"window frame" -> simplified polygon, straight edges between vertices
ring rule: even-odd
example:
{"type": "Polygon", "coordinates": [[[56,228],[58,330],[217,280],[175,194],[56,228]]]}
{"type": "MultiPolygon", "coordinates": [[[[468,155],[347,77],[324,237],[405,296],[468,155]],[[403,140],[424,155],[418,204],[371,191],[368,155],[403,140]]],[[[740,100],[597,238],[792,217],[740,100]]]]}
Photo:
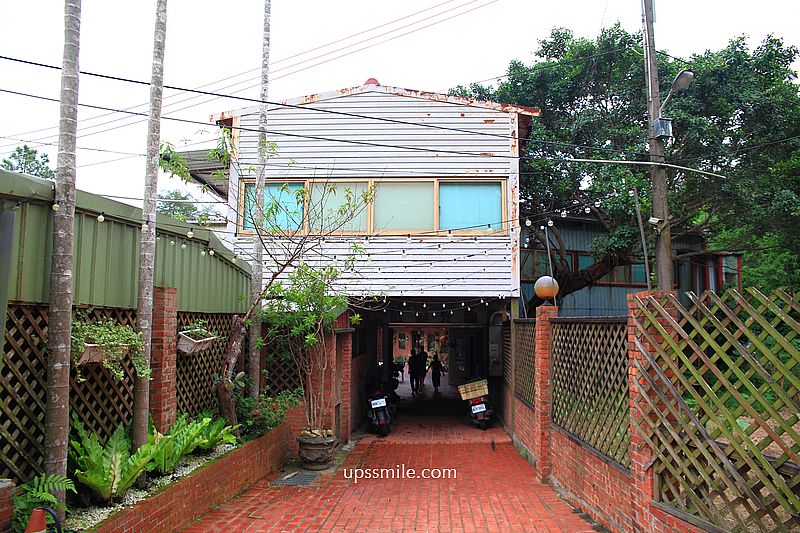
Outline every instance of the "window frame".
{"type": "MultiPolygon", "coordinates": [[[[275,178],[268,179],[266,183],[277,182],[290,184],[302,182],[304,189],[309,190],[313,183],[367,183],[370,189],[382,183],[391,183],[428,182],[433,184],[433,230],[376,230],[374,226],[375,218],[374,214],[375,204],[374,198],[366,207],[366,231],[338,231],[331,234],[337,236],[355,236],[362,235],[403,237],[409,235],[433,237],[441,237],[448,234],[466,236],[490,236],[505,237],[509,229],[508,182],[508,177],[470,178],[452,176],[439,178],[435,177],[350,178],[338,178],[326,180],[303,178],[294,179],[290,178],[279,180],[275,178]],[[449,230],[440,229],[439,212],[439,187],[441,183],[498,183],[501,189],[501,207],[502,227],[489,229],[449,230]]],[[[238,186],[239,190],[236,220],[237,235],[252,235],[255,230],[243,228],[245,190],[248,183],[256,183],[256,178],[240,178],[238,186]]],[[[303,213],[303,227],[298,231],[304,234],[314,234],[309,231],[309,196],[307,193],[303,213]]]]}

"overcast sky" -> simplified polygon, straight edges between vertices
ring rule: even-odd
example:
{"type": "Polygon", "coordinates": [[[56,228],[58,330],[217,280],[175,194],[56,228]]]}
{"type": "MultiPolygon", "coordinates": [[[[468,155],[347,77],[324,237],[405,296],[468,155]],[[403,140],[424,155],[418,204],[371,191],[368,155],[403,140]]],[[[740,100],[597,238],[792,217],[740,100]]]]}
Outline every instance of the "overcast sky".
{"type": "MultiPolygon", "coordinates": [[[[442,92],[455,85],[493,79],[504,73],[511,58],[530,63],[537,41],[557,26],[569,27],[579,36],[595,37],[601,27],[619,21],[627,31],[641,29],[641,0],[562,0],[555,2],[528,0],[407,0],[400,2],[373,0],[304,1],[272,0],[271,101],[359,85],[372,76],[387,85],[442,92]]],[[[165,84],[257,97],[260,68],[263,0],[170,0],[168,13],[165,84]]],[[[788,44],[800,46],[800,3],[795,0],[662,0],[656,2],[656,47],[682,57],[723,47],[733,36],[747,34],[754,45],[770,32],[784,38],[788,44]]],[[[155,0],[116,1],[83,0],[80,63],[82,70],[141,80],[150,79],[155,0]]],[[[80,108],[78,147],[78,161],[78,188],[95,193],[142,197],[144,157],[146,126],[145,119],[80,108]]],[[[63,48],[63,2],[52,0],[0,1],[0,55],[60,66],[63,48]]],[[[24,141],[49,154],[54,168],[56,147],[40,143],[56,143],[59,104],[0,93],[0,159],[24,141]]],[[[148,87],[81,76],[80,103],[147,112],[148,87]]],[[[0,61],[0,89],[58,98],[59,71],[0,61]]],[[[213,99],[167,90],[163,115],[205,122],[210,114],[253,105],[232,99],[213,99]]],[[[161,138],[179,146],[210,141],[215,128],[164,121],[161,138]]],[[[162,178],[160,189],[179,188],[178,181],[162,178]]]]}

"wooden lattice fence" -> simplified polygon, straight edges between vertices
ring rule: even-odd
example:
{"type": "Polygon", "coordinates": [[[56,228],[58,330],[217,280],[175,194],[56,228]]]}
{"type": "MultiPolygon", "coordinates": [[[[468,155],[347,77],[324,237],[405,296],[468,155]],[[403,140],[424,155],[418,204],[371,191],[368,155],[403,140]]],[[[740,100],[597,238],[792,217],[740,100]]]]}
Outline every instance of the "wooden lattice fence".
{"type": "MultiPolygon", "coordinates": [[[[0,395],[4,399],[0,404],[0,478],[7,477],[19,483],[30,479],[42,470],[43,453],[46,365],[46,343],[48,307],[39,305],[10,303],[6,315],[6,330],[0,367],[0,395]]],[[[129,423],[132,410],[132,368],[128,362],[124,365],[125,379],[117,382],[102,365],[84,365],[78,370],[73,366],[70,382],[71,387],[70,402],[72,412],[77,414],[84,424],[105,439],[121,423],[129,423]]],[[[109,316],[123,324],[134,325],[136,311],[125,309],[93,308],[82,310],[90,321],[109,316]]]]}
{"type": "Polygon", "coordinates": [[[644,414],[639,433],[654,453],[656,504],[718,528],[734,531],[796,531],[800,530],[800,380],[800,299],[780,290],[768,296],[752,288],[742,292],[730,290],[720,295],[705,293],[701,298],[689,293],[692,305],[684,308],[673,296],[661,300],[651,297],[636,300],[635,345],[641,356],[637,367],[644,383],[638,383],[638,407],[644,414]]]}
{"type": "MultiPolygon", "coordinates": [[[[217,400],[214,386],[222,370],[227,337],[229,335],[233,316],[229,314],[215,314],[191,312],[178,312],[178,330],[197,320],[204,320],[207,327],[219,335],[210,348],[204,351],[190,355],[177,354],[176,371],[176,382],[177,412],[186,413],[193,416],[205,410],[217,411],[217,400]]],[[[246,353],[244,345],[242,353],[246,353]]],[[[245,357],[241,356],[240,361],[245,357]]]]}
{"type": "Polygon", "coordinates": [[[514,377],[514,394],[530,406],[534,405],[534,388],[535,366],[536,362],[535,353],[535,321],[530,319],[517,319],[514,324],[515,332],[514,377]]]}
{"type": "Polygon", "coordinates": [[[552,420],[555,425],[626,469],[630,464],[629,406],[628,381],[627,317],[593,318],[551,318],[552,333],[551,342],[552,420]]]}

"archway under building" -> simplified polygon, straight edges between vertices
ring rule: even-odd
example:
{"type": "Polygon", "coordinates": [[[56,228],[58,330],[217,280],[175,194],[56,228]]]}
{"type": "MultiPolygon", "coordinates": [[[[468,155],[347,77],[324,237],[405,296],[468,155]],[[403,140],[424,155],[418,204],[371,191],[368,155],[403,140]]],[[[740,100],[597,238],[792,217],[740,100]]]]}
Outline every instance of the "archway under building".
{"type": "Polygon", "coordinates": [[[403,377],[396,391],[398,397],[398,421],[402,424],[437,417],[449,419],[444,426],[462,425],[468,427],[467,407],[458,394],[458,385],[480,379],[487,379],[489,386],[489,400],[496,414],[492,425],[502,426],[503,345],[502,330],[503,318],[509,318],[509,301],[493,300],[476,311],[469,312],[469,303],[459,312],[460,299],[444,302],[444,308],[455,306],[455,313],[442,313],[443,300],[431,301],[420,300],[405,306],[401,300],[394,302],[389,298],[386,310],[367,311],[361,310],[362,322],[355,327],[353,346],[352,397],[351,410],[352,427],[366,429],[367,393],[367,382],[376,375],[390,383],[395,362],[403,362],[403,377]],[[447,372],[442,375],[438,394],[434,394],[431,372],[427,371],[421,395],[412,396],[407,361],[412,349],[425,350],[428,364],[437,353],[447,372]],[[446,320],[434,321],[434,315],[445,316],[446,320]],[[357,356],[358,352],[372,354],[366,358],[357,356]],[[429,311],[426,317],[423,311],[426,307],[429,311]],[[435,315],[432,308],[439,310],[435,315]]]}

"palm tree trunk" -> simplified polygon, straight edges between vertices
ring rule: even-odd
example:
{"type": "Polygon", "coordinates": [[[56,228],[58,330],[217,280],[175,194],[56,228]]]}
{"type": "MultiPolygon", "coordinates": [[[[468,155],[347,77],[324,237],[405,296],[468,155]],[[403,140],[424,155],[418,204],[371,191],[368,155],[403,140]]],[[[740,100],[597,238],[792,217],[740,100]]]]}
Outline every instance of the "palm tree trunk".
{"type": "MultiPolygon", "coordinates": [[[[150,92],[150,112],[148,126],[146,168],[142,221],[138,297],[136,325],[138,331],[142,333],[144,344],[144,355],[149,365],[151,355],[152,339],[153,287],[156,243],[156,206],[159,160],[160,126],[163,86],[163,75],[167,14],[167,0],[157,0],[157,4],[150,92]]],[[[137,375],[135,379],[132,430],[132,438],[134,450],[147,442],[149,405],[149,380],[137,375]]]]}
{"type": "MultiPolygon", "coordinates": [[[[261,101],[259,119],[257,180],[254,207],[253,265],[252,263],[251,301],[255,302],[261,300],[261,293],[263,281],[263,245],[258,233],[263,232],[264,218],[264,196],[267,154],[267,140],[266,136],[267,120],[267,108],[269,73],[271,6],[271,0],[265,0],[262,51],[262,77],[260,95],[261,101]]],[[[258,340],[261,335],[261,320],[257,313],[251,323],[248,350],[248,374],[251,380],[251,384],[249,392],[251,397],[257,398],[259,394],[260,382],[260,352],[258,340]]]]}
{"type": "MultiPolygon", "coordinates": [[[[73,227],[75,203],[77,107],[78,101],[81,0],[65,0],[65,35],[61,79],[59,141],[55,189],[49,319],[48,326],[48,359],[46,393],[44,446],[45,450],[44,469],[47,474],[66,475],[69,428],[69,414],[70,338],[72,305],[73,227]]],[[[57,495],[62,502],[65,496],[63,492],[57,495]]]]}

